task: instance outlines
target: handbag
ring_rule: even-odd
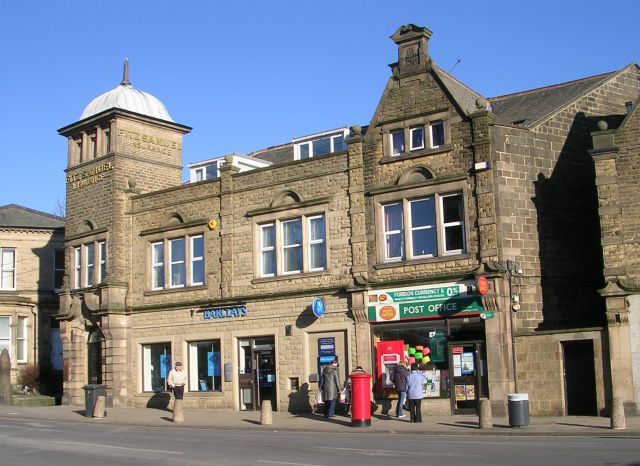
[[[317,392],[316,390],[315,399],[316,405],[318,405],[323,404],[323,400],[322,393],[319,389]]]

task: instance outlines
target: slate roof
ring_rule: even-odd
[[[598,86],[617,72],[611,72],[572,81],[507,95],[490,98],[489,101],[495,115],[496,124],[515,125],[526,127],[531,127],[561,108],[567,105],[572,101]]]
[[[289,162],[294,160],[294,156],[293,143],[288,143],[280,145],[258,150],[250,153],[246,156],[270,162],[274,164],[284,163]]]
[[[477,111],[476,102],[477,99],[483,97],[481,95],[465,85],[452,76],[436,66],[432,68],[452,97],[466,114],[471,114]]]
[[[0,228],[6,227],[19,228],[28,228],[55,229],[64,228],[64,218],[55,215],[32,209],[15,204],[9,204],[0,206]]]

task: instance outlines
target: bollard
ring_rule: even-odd
[[[272,409],[271,400],[263,400],[261,406],[261,410],[260,425],[272,425]]]
[[[626,429],[625,420],[625,416],[623,403],[620,398],[614,398],[613,400],[611,416],[610,425],[612,429]]]
[[[172,421],[176,423],[183,422],[184,422],[183,400],[181,399],[175,399],[174,401],[173,412],[173,417]]]
[[[486,398],[481,398],[479,406],[479,429],[489,429],[493,428],[492,413],[490,400]]]
[[[93,413],[93,418],[95,418],[100,419],[104,417],[105,407],[105,396],[100,395],[96,399],[96,401]]]

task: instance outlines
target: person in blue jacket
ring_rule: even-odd
[[[405,360],[398,363],[391,374],[391,380],[394,384],[398,395],[398,400],[395,411],[396,417],[403,418],[407,416],[403,412],[403,408],[406,398],[407,393],[406,390],[407,380],[410,373],[409,369],[407,368],[408,364]]]
[[[411,364],[411,372],[407,380],[407,396],[409,403],[410,418],[411,422],[422,422],[421,409],[421,403],[423,396],[423,386],[426,379],[423,373],[418,370],[418,364]]]

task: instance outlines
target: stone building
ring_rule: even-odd
[[[61,393],[62,355],[58,321],[52,317],[59,313],[59,299],[56,292],[61,289],[65,271],[64,262],[64,219],[60,217],[10,203],[0,207],[0,350],[7,348],[11,363],[11,383],[18,383],[21,370],[30,365],[39,365],[41,374],[41,391],[47,394],[57,395]]]
[[[637,100],[626,102],[626,113],[618,112],[603,116],[598,122],[598,128],[592,134],[594,147],[590,152],[595,163],[596,173],[595,183],[597,187],[604,277],[607,285],[598,291],[605,298],[611,370],[612,396],[621,399],[627,413],[637,413],[640,402],[640,270],[637,253],[640,246],[638,209],[640,202],[637,197],[640,154],[640,114]]]
[[[78,121],[58,131],[68,139],[66,242],[68,286],[61,294],[60,328],[64,346],[64,401],[82,405],[86,382],[101,382],[107,385],[107,402],[122,406],[167,403],[166,376],[173,361],[182,360],[188,371],[185,406],[240,410],[257,408],[267,397],[278,410],[310,411],[322,364],[337,357],[343,379],[357,364],[374,373],[374,392],[384,414],[389,410],[394,391],[387,374],[400,359],[411,359],[427,374],[425,409],[431,413],[474,413],[479,397],[490,397],[496,415],[505,413],[508,392],[528,392],[532,414],[597,414],[607,407],[610,393],[604,302],[596,291],[603,285],[595,176],[589,134],[600,116],[623,112],[625,101],[637,98],[640,89],[638,67],[632,64],[619,71],[488,100],[436,66],[429,54],[430,30],[407,24],[392,34],[399,56],[369,125],[326,131],[246,155],[272,164],[242,173],[231,157],[216,166],[218,177],[182,184],[182,137],[192,129],[174,122],[159,100],[130,86],[127,67],[121,85],[91,101]]]

